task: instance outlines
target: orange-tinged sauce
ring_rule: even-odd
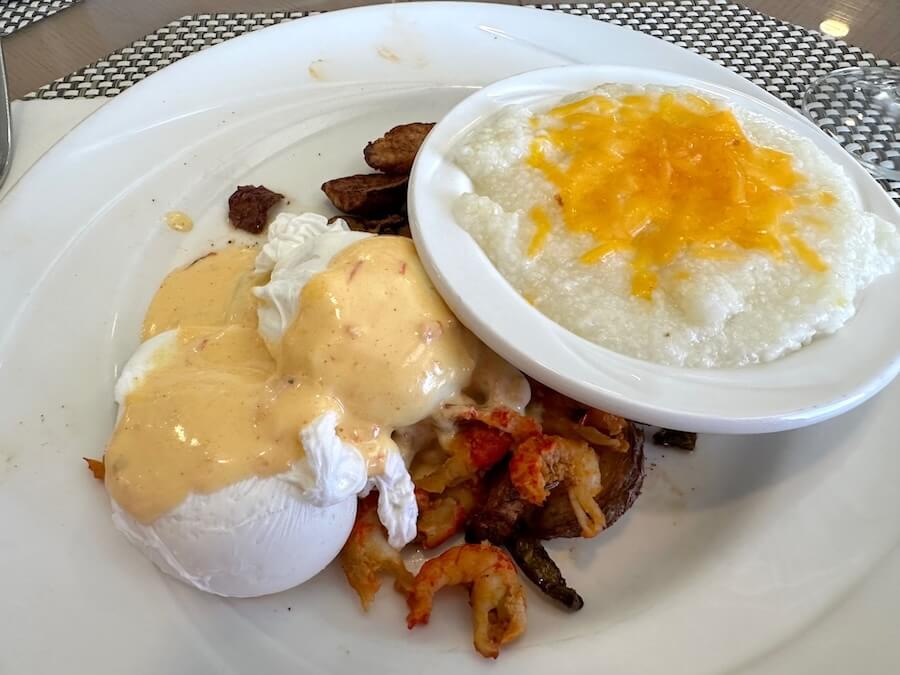
[[[272,360],[255,330],[233,326],[210,330],[206,327],[182,330],[171,353],[159,356],[164,359],[127,398],[122,415],[106,450],[106,486],[112,497],[127,511],[143,522],[150,522],[182,501],[189,492],[208,493],[250,475],[266,476],[286,471],[291,459],[300,455],[293,438],[271,438],[261,441],[257,424],[258,412],[272,367]]]
[[[190,232],[193,228],[193,221],[189,215],[179,211],[173,211],[165,214],[165,221],[168,227],[177,232]]]
[[[152,300],[143,322],[141,339],[146,340],[161,332],[184,325],[224,326],[233,324],[255,328],[257,324],[256,303],[252,293],[253,286],[264,281],[252,273],[258,251],[257,247],[230,246],[199,259],[188,266],[167,276]]]
[[[428,417],[446,399],[458,394],[470,379],[479,346],[446,306],[424,272],[411,240],[399,237],[373,237],[358,241],[337,254],[324,271],[314,276],[302,290],[297,316],[278,344],[266,346],[246,305],[255,310],[252,282],[265,282],[252,274],[255,250],[233,246],[168,275],[145,317],[145,337],[178,327],[176,342],[154,355],[154,366],[128,395],[105,456],[107,489],[118,504],[141,522],[149,523],[178,505],[192,492],[207,494],[251,476],[269,476],[283,472],[304,455],[298,432],[326,412],[337,413],[337,435],[361,450],[372,475],[382,472],[393,429]]]
[[[756,250],[781,258],[787,249],[814,270],[823,271],[828,266],[792,227],[789,214],[804,203],[830,207],[838,201],[832,193],[812,192],[803,175],[797,171],[789,154],[751,143],[733,113],[696,94],[639,94],[613,98],[597,94],[550,110],[526,160],[558,190],[559,214],[568,231],[590,234],[597,243],[580,257],[582,263],[594,264],[615,251],[631,253],[633,294],[649,299],[657,284],[657,273],[662,267],[684,253],[707,257],[733,254],[736,249]],[[531,212],[537,230],[528,252],[539,249],[550,230],[539,213]]]

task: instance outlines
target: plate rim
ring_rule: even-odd
[[[527,652],[524,650],[520,651],[521,659],[516,659],[516,654],[511,652],[508,658],[513,660],[501,660],[501,666],[510,663],[510,664],[527,662],[528,659],[533,659],[539,662],[542,657],[546,655],[545,652],[541,651],[541,646],[539,645],[534,648],[529,648]],[[191,631],[192,625],[182,622],[177,625],[180,626],[185,630],[187,639],[189,640],[193,639],[192,645],[198,644],[207,649],[208,652],[203,652],[204,657],[208,656],[213,653],[209,648],[214,645],[205,644],[201,641],[202,635]],[[590,635],[581,634],[573,637],[580,644],[587,648],[589,648],[579,653],[585,654],[584,653],[589,652],[591,641]],[[138,561],[125,561],[135,563],[133,566],[143,574],[149,575],[153,576],[152,568],[144,565],[144,560]],[[209,664],[205,667],[212,669],[218,666],[218,668],[224,668],[227,662],[222,660],[215,662],[204,659],[204,663]],[[460,640],[457,651],[461,651],[464,655],[468,655],[471,647]],[[12,655],[13,663],[22,663],[22,661],[16,661],[17,655],[20,659],[23,652],[13,649]],[[302,665],[306,665],[310,669],[316,670],[316,666],[314,661],[307,661],[305,662],[299,662],[302,671]],[[743,669],[746,664],[744,661],[738,661],[736,667]],[[23,619],[25,619],[24,624],[18,624],[21,625],[27,625],[30,618],[33,618],[26,615]],[[811,619],[809,622],[802,625],[812,625],[815,619]],[[48,616],[48,623],[52,625],[54,620]],[[482,665],[480,662],[476,662],[468,661],[473,667],[475,663]],[[565,17],[566,21],[573,20],[575,17]],[[562,18],[559,13],[555,13],[556,18],[560,19]],[[432,656],[436,653],[428,649],[429,652]],[[460,637],[464,637],[464,632],[460,632]],[[336,12],[330,14],[330,16],[334,16],[338,13]],[[101,672],[98,670],[92,669],[92,672]],[[459,3],[465,7],[467,3]],[[15,636],[15,632],[7,635]],[[273,648],[280,645],[272,644]],[[587,658],[585,655],[585,664],[587,664]],[[585,21],[585,19],[577,19],[580,21]],[[293,668],[290,672],[296,672]],[[709,64],[710,66],[714,66],[716,64]],[[492,7],[489,9],[498,9],[493,7]],[[0,494],[0,499],[2,499],[2,494]],[[3,642],[2,638],[0,638],[0,642]],[[506,9],[515,9],[513,8],[503,8]],[[587,668],[589,666],[586,665],[583,667]],[[440,5],[444,3],[436,3]],[[356,10],[348,10],[352,12]],[[177,591],[181,589],[173,589]],[[573,663],[573,667],[577,664]],[[720,66],[716,66],[715,67],[720,68]],[[261,33],[264,31],[258,31]],[[235,41],[229,41],[230,43]],[[698,56],[697,58],[703,58]]]

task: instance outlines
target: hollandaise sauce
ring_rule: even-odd
[[[270,476],[287,471],[304,453],[298,434],[306,425],[330,410],[338,414],[337,435],[361,449],[372,474],[380,472],[393,429],[424,419],[468,383],[474,365],[476,343],[443,302],[424,272],[410,239],[396,237],[371,237],[352,244],[337,254],[324,271],[314,276],[301,291],[298,315],[277,344],[266,345],[257,332],[253,287],[269,280],[253,276],[255,248],[229,247],[168,275],[152,302],[143,325],[144,339],[177,328],[177,339],[155,354],[153,366],[127,397],[106,454],[106,485],[112,497],[137,520],[150,522],[178,505],[191,492],[210,493],[251,476]]]

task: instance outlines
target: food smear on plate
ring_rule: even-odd
[[[325,63],[325,59],[315,59],[309,63],[307,70],[310,76],[315,80],[320,81],[324,81],[326,78],[322,71],[322,67]]]
[[[760,116],[685,88],[608,84],[540,108],[508,107],[470,132],[454,155],[474,186],[454,204],[456,218],[521,295],[550,318],[583,337],[624,354],[664,364],[694,367],[732,367],[773,360],[841,327],[854,314],[856,294],[879,276],[891,272],[900,256],[900,239],[895,226],[865,211],[843,170],[814,144]]]
[[[191,217],[185,213],[180,211],[171,211],[166,213],[164,219],[167,226],[171,229],[177,232],[190,232],[193,228],[193,221]]]

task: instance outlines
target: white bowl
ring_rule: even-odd
[[[430,276],[453,311],[484,342],[527,374],[578,400],[642,422],[691,431],[723,433],[773,432],[808,425],[851,410],[887,385],[900,369],[900,273],[880,278],[857,298],[858,313],[842,329],[774,362],[732,369],[696,369],[664,366],[618,354],[575,335],[530,306],[499,273],[475,241],[455,221],[451,208],[460,194],[473,190],[469,177],[451,160],[451,153],[469,129],[509,104],[529,105],[611,82],[687,86],[728,100],[731,104],[764,116],[809,139],[843,167],[860,195],[866,209],[899,224],[900,212],[882,188],[835,142],[786,105],[778,107],[727,88],[664,71],[608,66],[567,66],[533,71],[492,84],[464,100],[437,124],[422,146],[412,171],[409,195],[410,222],[418,251]]]

